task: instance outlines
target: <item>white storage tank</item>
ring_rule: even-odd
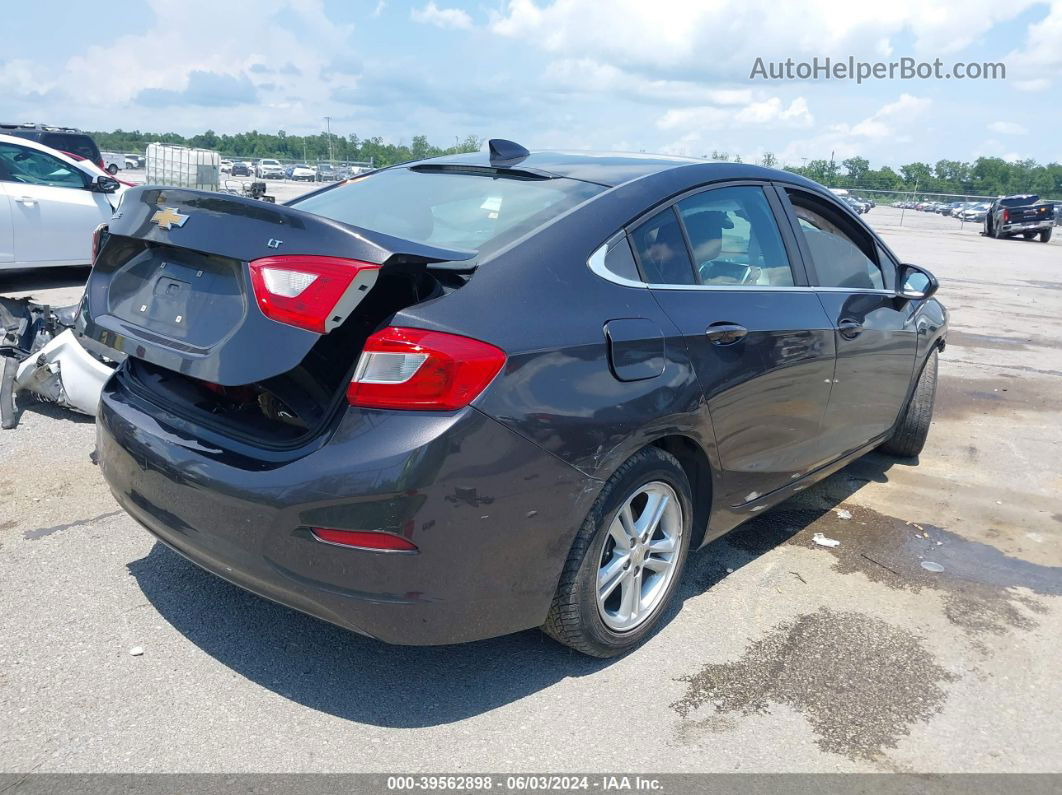
[[[220,172],[220,154],[214,151],[159,143],[150,143],[147,148],[145,164],[146,174],[146,184],[191,188],[217,191],[219,186]]]

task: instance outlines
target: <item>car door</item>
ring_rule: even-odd
[[[689,195],[659,210],[629,231],[641,272],[661,306],[678,327],[699,378],[714,429],[728,504],[737,507],[792,482],[816,467],[822,460],[822,417],[827,404],[834,365],[834,333],[814,292],[808,287],[791,231],[778,225],[777,214],[782,210],[777,198],[760,183],[728,183]]]
[[[96,226],[109,218],[112,210],[104,194],[88,190],[89,176],[70,164],[39,150],[8,143],[0,143],[0,158],[4,188],[9,201],[14,261],[20,264],[88,264],[91,260],[91,233]]]
[[[790,187],[780,193],[784,198],[807,263],[809,278],[835,331],[837,362],[825,419],[826,441],[834,455],[845,454],[881,437],[893,427],[904,404],[913,375],[918,330],[913,322],[914,303],[895,296],[896,261],[863,225],[828,198]]]
[[[14,261],[14,257],[11,202],[8,197],[3,176],[3,163],[0,161],[0,266],[8,265]]]

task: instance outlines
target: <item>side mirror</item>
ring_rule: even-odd
[[[900,267],[897,277],[897,288],[896,293],[899,297],[911,300],[921,300],[929,298],[937,291],[939,284],[936,278],[928,271],[918,266],[904,263]]]
[[[96,192],[107,193],[112,193],[116,191],[120,188],[120,183],[115,179],[106,176],[100,175],[90,184],[89,189]]]

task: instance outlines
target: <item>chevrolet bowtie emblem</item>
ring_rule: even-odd
[[[176,208],[165,207],[155,212],[151,219],[151,221],[157,224],[161,229],[170,230],[173,226],[182,227],[187,220],[189,216],[181,214]]]

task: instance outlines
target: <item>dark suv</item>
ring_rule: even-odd
[[[38,142],[53,149],[83,157],[103,169],[104,165],[99,148],[93,139],[87,134],[75,128],[59,127],[31,123],[13,124],[0,122],[0,133],[24,138]]]

